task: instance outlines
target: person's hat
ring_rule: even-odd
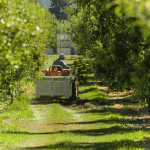
[[[62,52],[61,54],[60,52],[59,57],[65,57],[65,56]]]

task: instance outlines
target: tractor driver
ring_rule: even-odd
[[[65,57],[66,56],[62,53],[60,53],[59,58],[58,58],[54,60],[53,65],[61,65],[63,69],[70,69],[70,73],[72,70],[69,66],[66,65],[64,61]],[[76,78],[72,80],[72,99],[75,100],[79,99],[78,94],[76,95],[77,88],[76,90],[77,87],[78,89],[78,85],[76,81]]]
[[[63,69],[70,69],[71,72],[73,70],[68,66],[66,65],[64,61],[65,57],[66,56],[62,53],[60,53],[59,58],[55,59],[53,63],[53,65],[61,65]]]

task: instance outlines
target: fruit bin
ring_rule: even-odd
[[[59,96],[65,96],[66,99],[69,99],[72,95],[72,77],[70,76],[42,76],[36,83],[36,98],[40,98],[40,96],[52,96],[50,97]]]

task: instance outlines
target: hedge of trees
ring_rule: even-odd
[[[73,42],[78,45],[78,53],[85,55],[88,57],[97,78],[99,79],[103,79],[110,82],[110,88],[116,90],[134,90],[135,98],[137,100],[144,100],[146,99],[150,107],[150,71],[149,67],[150,63],[150,4],[149,0],[140,0],[142,1],[135,0],[131,1],[127,0],[93,0],[89,1],[83,0],[69,0],[76,5],[69,10],[69,21],[62,22],[58,22],[55,16],[50,13],[46,10],[36,1],[36,3],[29,0],[15,0],[17,1],[9,0],[10,1],[2,0],[0,2],[0,72],[0,92],[13,96],[16,93],[13,91],[20,91],[19,87],[22,80],[27,81],[31,81],[38,77],[38,73],[44,61],[43,52],[45,48],[51,46],[56,48],[56,33],[65,32],[67,31],[72,41]]]
[[[67,20],[67,13],[66,15],[65,10],[68,6],[69,8],[69,1],[67,0],[50,0],[51,2],[51,6],[48,10],[53,14],[55,14],[56,18],[59,20]]]
[[[69,11],[71,26],[69,32],[71,40],[78,45],[78,53],[82,54],[87,56],[91,62],[92,66],[95,71],[95,76],[99,79],[103,79],[110,82],[110,88],[114,90],[134,90],[135,97],[132,99],[140,100],[144,100],[146,99],[150,106],[150,68],[149,70],[150,62],[150,2],[147,0],[143,0],[139,1],[135,0],[132,1],[128,0],[93,0],[89,1],[71,0],[71,2],[77,4],[76,7],[71,8]]]
[[[56,27],[57,22],[56,18],[52,15],[46,10],[37,2],[36,3],[29,0],[11,0],[7,1],[5,0],[1,0],[0,3],[0,61],[0,95],[6,94],[12,97],[17,93],[21,93],[21,89],[20,86],[21,82],[27,83],[28,81],[32,81],[38,77],[40,69],[44,61],[44,57],[43,53],[46,47],[56,45],[56,34],[55,25]]]

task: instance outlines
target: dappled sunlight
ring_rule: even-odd
[[[21,121],[14,120],[12,123],[19,127],[14,130],[10,128],[3,134],[7,134],[19,136],[23,135],[30,139],[23,142],[19,141],[17,145],[19,149],[66,149],[70,150],[75,149],[93,149],[97,150],[102,149],[112,149],[117,150],[124,148],[128,149],[143,148],[142,141],[148,142],[149,128],[149,117],[143,112],[144,106],[142,107],[136,103],[132,103],[130,99],[130,95],[125,92],[113,92],[107,93],[107,85],[102,85],[106,83],[94,80],[93,75],[87,75],[87,80],[88,82],[82,85],[79,85],[79,95],[80,99],[69,104],[65,100],[63,97],[56,97],[42,96],[38,99],[32,98],[31,101],[32,103],[31,108],[34,114],[34,117],[27,120],[19,120]],[[28,91],[29,95],[33,94],[35,88],[31,87]],[[68,62],[69,64],[69,57]]]

